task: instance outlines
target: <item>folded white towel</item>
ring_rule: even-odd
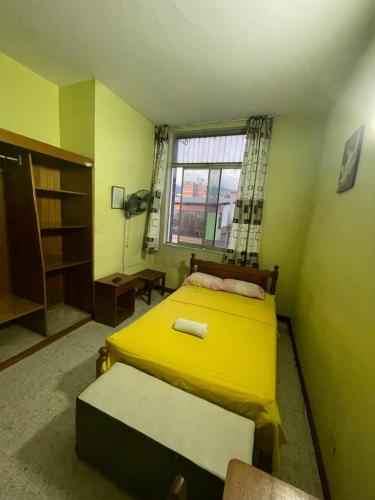
[[[204,323],[197,322],[182,318],[180,318],[175,321],[173,328],[178,331],[191,334],[201,338],[205,338],[208,332],[208,324]]]

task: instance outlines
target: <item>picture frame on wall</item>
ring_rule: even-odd
[[[338,182],[337,193],[341,193],[351,188],[355,185],[356,178],[359,164],[364,134],[364,125],[358,128],[346,142],[345,144],[343,158],[340,170],[340,173]]]
[[[124,187],[116,186],[112,186],[111,207],[113,209],[124,209],[125,199],[125,189]]]

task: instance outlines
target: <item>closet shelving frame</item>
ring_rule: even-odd
[[[59,303],[64,303],[92,314],[93,304],[93,160],[89,158],[4,130],[0,128],[0,325],[14,320],[44,335],[48,334],[47,308]]]

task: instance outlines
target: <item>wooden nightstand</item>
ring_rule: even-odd
[[[114,327],[129,317],[134,313],[135,301],[135,293],[137,282],[137,277],[133,276],[127,276],[120,273],[116,273],[95,281],[94,298],[94,307],[95,321]],[[113,282],[113,278],[120,278],[119,282]]]
[[[243,462],[236,459],[229,461],[223,496],[223,500],[318,500],[317,498],[296,488],[295,487],[280,480],[273,476]]]

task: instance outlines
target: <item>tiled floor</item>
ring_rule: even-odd
[[[78,499],[103,500],[109,498],[113,500],[129,498],[123,492],[93,469],[77,459],[74,450],[74,420],[76,396],[95,378],[95,361],[98,349],[113,329],[91,321],[74,332],[0,373],[0,498],[18,500],[32,498],[43,500],[50,499]],[[278,398],[285,428],[290,442],[282,447],[279,477],[317,496],[322,498],[318,474],[302,396],[298,380],[290,339],[284,325],[280,325],[278,372]],[[137,299],[136,312],[131,322],[150,308],[142,299]],[[154,293],[153,306],[160,300],[160,296]]]
[[[45,338],[41,335],[17,324],[8,324],[0,328],[0,362],[4,361],[38,343]]]
[[[318,497],[323,498],[320,480],[308,421],[298,374],[293,351],[292,344],[287,325],[283,323],[279,323],[277,382],[277,399],[284,429],[288,439],[288,444],[281,447],[280,469],[278,475],[283,480],[300,488]]]
[[[60,303],[62,304],[57,304],[47,309],[47,315],[48,335],[52,335],[60,331],[65,329],[81,320],[86,318],[91,315],[87,312],[64,303]]]

